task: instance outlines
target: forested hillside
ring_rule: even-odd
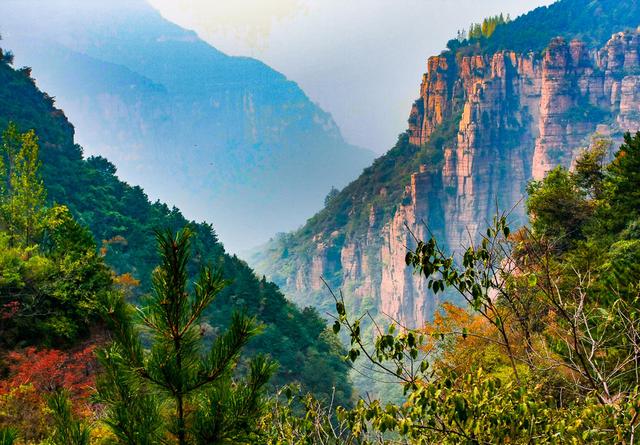
[[[210,224],[189,222],[176,208],[170,208],[160,202],[150,203],[142,188],[129,185],[119,180],[114,167],[108,160],[98,157],[84,158],[82,148],[74,143],[74,130],[62,111],[55,108],[53,99],[37,89],[28,69],[15,70],[9,63],[11,56],[5,53],[0,65],[0,128],[6,129],[12,121],[20,133],[33,129],[40,145],[41,172],[49,202],[67,206],[80,227],[88,227],[97,245],[96,255],[100,254],[117,275],[130,274],[125,284],[131,288],[132,295],[137,298],[149,292],[152,272],[159,260],[154,233],[155,229],[170,229],[174,232],[188,225],[194,234],[192,241],[192,260],[189,264],[189,280],[194,281],[201,266],[209,264],[220,271],[231,282],[218,296],[204,317],[203,331],[211,340],[218,331],[228,325],[234,310],[244,310],[264,325],[264,332],[247,346],[253,354],[261,352],[267,353],[279,363],[279,370],[273,384],[300,381],[306,389],[329,398],[335,386],[336,398],[346,403],[352,394],[346,374],[346,365],[341,361],[339,343],[326,333],[326,324],[314,309],[301,310],[286,300],[274,283],[259,279],[248,265],[234,256],[227,255]],[[22,331],[17,345],[45,344],[36,332],[28,335]],[[2,305],[11,303],[11,294],[2,293]],[[89,330],[86,326],[78,331],[79,338],[86,338]],[[32,262],[26,264],[27,272],[38,265]],[[0,281],[0,285],[9,286],[10,282]],[[57,343],[54,338],[49,345]]]
[[[640,3],[636,0],[625,1],[607,0],[562,0],[545,7],[540,7],[507,23],[498,25],[489,36],[483,35],[465,36],[457,41],[452,40],[449,45],[451,50],[460,55],[479,53],[491,54],[501,50],[510,50],[518,52],[541,52],[546,48],[550,40],[556,37],[563,37],[567,39],[577,38],[591,46],[603,46],[613,33],[628,30],[634,30],[639,26],[637,18],[640,13]]]
[[[90,153],[103,155],[118,167],[120,178],[143,187],[150,196],[179,207],[187,217],[212,222],[227,248],[236,253],[265,241],[272,233],[297,227],[322,205],[322,201],[332,186],[342,187],[358,175],[373,159],[373,152],[346,143],[332,117],[309,99],[297,84],[259,60],[227,55],[204,41],[195,33],[170,22],[144,0],[126,0],[69,2],[65,0],[5,0],[0,5],[0,26],[5,38],[4,46],[15,51],[17,64],[30,66],[40,86],[54,97],[77,128],[76,138]],[[167,184],[165,177],[173,177],[172,185]]]

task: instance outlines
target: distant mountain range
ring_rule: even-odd
[[[93,154],[104,155],[113,161],[122,179],[142,185],[152,198],[163,200],[180,207],[189,217],[212,222],[230,250],[238,251],[260,243],[276,232],[293,229],[319,208],[332,186],[341,187],[356,177],[373,159],[373,152],[346,144],[331,116],[312,103],[296,84],[259,61],[249,58],[227,56],[201,40],[195,34],[169,22],[142,0],[123,1],[7,0],[0,3],[0,30],[4,48],[16,50],[16,65],[31,66],[38,83],[52,95],[75,124],[78,141]]]

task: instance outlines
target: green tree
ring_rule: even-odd
[[[607,169],[605,182],[608,190],[612,213],[611,218],[618,221],[628,220],[640,216],[640,131],[633,136],[627,132],[624,137],[624,142],[616,154],[614,159]]]
[[[70,400],[65,392],[58,392],[50,396],[48,402],[48,406],[53,414],[54,431],[50,441],[52,445],[89,445],[90,441],[90,428],[74,417]]]
[[[594,138],[592,147],[584,152],[576,159],[574,176],[576,185],[586,192],[587,195],[595,199],[602,199],[604,190],[605,167],[607,156],[611,147],[611,140],[603,138]]]
[[[107,371],[98,385],[98,400],[106,406],[106,422],[120,443],[133,444],[157,443],[160,438],[171,437],[170,443],[197,444],[248,443],[256,433],[256,425],[265,408],[262,391],[275,369],[274,363],[262,356],[252,359],[246,367],[246,377],[239,379],[237,365],[241,350],[259,330],[254,319],[241,314],[234,314],[226,332],[216,338],[208,352],[204,354],[200,322],[203,314],[227,284],[221,275],[203,267],[192,294],[187,293],[187,273],[191,233],[189,229],[184,229],[174,236],[170,231],[158,233],[157,238],[162,264],[153,272],[153,292],[142,309],[135,310],[118,297],[105,300],[105,318],[114,336],[114,342],[99,353],[99,359]],[[138,324],[132,318],[136,311],[139,318]],[[147,351],[143,346],[143,338],[150,347]]]
[[[9,232],[14,242],[26,245],[33,243],[42,232],[47,219],[46,192],[39,171],[40,167],[38,138],[33,130],[20,134],[15,124],[11,123],[3,133],[2,154],[0,161],[0,174],[2,178],[0,203],[2,214],[3,224]]]
[[[326,196],[324,200],[324,203],[325,207],[329,205],[334,198],[339,194],[339,190],[332,186],[330,190]]]
[[[534,232],[540,236],[544,236],[557,241],[556,245],[560,249],[565,249],[572,241],[582,237],[582,227],[591,213],[591,207],[585,199],[585,192],[577,186],[574,178],[570,172],[561,167],[556,167],[541,181],[532,181],[528,186],[527,191],[529,195],[527,202],[527,210],[532,220],[531,224]]]

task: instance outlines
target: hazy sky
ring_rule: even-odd
[[[406,129],[406,122],[412,101],[417,97],[420,80],[428,57],[438,53],[459,29],[468,28],[469,23],[502,12],[514,17],[538,6],[550,4],[553,0],[148,0],[168,19],[193,30],[214,46],[230,55],[246,55],[258,58],[297,82],[311,98],[334,117],[349,142],[382,152],[391,147],[399,133]]]

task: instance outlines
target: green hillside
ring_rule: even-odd
[[[248,265],[236,257],[227,255],[210,224],[190,222],[176,209],[159,202],[151,203],[141,188],[119,181],[114,167],[108,160],[98,157],[84,158],[82,148],[74,143],[74,130],[62,111],[54,107],[54,100],[36,87],[28,69],[15,70],[8,62],[11,58],[5,55],[0,65],[0,128],[6,128],[9,122],[15,122],[21,132],[34,128],[40,141],[43,177],[50,201],[66,205],[80,223],[90,228],[108,263],[119,274],[129,272],[141,283],[135,293],[139,295],[149,291],[151,271],[158,262],[153,230],[159,228],[179,229],[189,224],[195,234],[192,242],[193,260],[189,267],[193,277],[201,265],[210,264],[220,268],[232,283],[221,294],[206,317],[213,333],[227,325],[234,310],[244,309],[265,325],[264,332],[249,345],[250,351],[268,353],[280,363],[275,383],[299,381],[308,389],[320,395],[329,395],[335,385],[338,398],[346,402],[352,394],[346,375],[347,368],[341,358],[340,346],[326,331],[326,325],[316,311],[311,309],[300,310],[287,300],[274,284],[258,278]]]

